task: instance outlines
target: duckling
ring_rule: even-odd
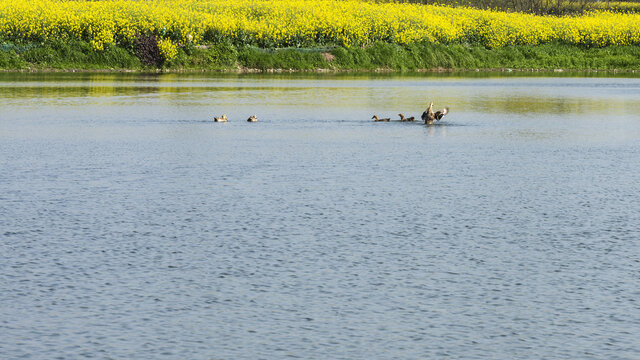
[[[257,116],[255,115],[250,116],[247,120],[249,122],[257,122],[258,120]]]
[[[390,118],[385,118],[379,119],[377,115],[373,115],[372,120],[373,118],[375,122],[389,122],[390,120]]]
[[[423,113],[421,117],[425,124],[429,125],[433,125],[434,121],[434,120],[438,121],[448,113],[448,107],[446,107],[442,110],[439,110],[434,113],[433,110],[433,102],[431,102],[429,108],[424,112]]]
[[[404,115],[400,113],[400,114],[397,115],[400,117],[400,121],[404,122],[405,121],[414,121],[415,119],[416,118],[412,116],[412,117],[407,118],[406,119]]]
[[[220,117],[214,117],[214,122],[227,122],[228,120],[226,114],[222,114],[222,116]]]

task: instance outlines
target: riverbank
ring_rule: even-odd
[[[105,46],[104,50],[95,51],[88,42],[77,40],[67,41],[50,41],[43,43],[24,43],[20,44],[5,42],[0,45],[0,69],[12,71],[164,71],[169,72],[194,71],[250,72],[302,71],[307,72],[356,71],[437,71],[460,70],[550,71],[567,70],[592,71],[640,71],[640,46],[613,46],[596,48],[556,43],[536,45],[514,45],[491,49],[477,45],[449,45],[426,43],[403,45],[378,42],[366,47],[284,48],[274,49],[265,49],[252,46],[237,46],[227,43],[180,47],[170,62],[159,57],[151,62],[132,49],[127,49],[114,45]]]

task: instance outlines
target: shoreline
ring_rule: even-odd
[[[113,69],[0,69],[0,73],[10,73],[51,74],[55,73],[114,74],[189,74],[204,73],[235,74],[239,75],[246,74],[326,74],[330,75],[337,74],[396,74],[429,73],[433,74],[444,73],[527,73],[554,74],[565,73],[569,74],[580,73],[626,74],[640,74],[640,70],[594,69],[514,69],[503,68],[499,69],[419,69],[407,71],[401,71],[390,69],[358,70],[346,70],[324,69],[307,70],[291,69],[264,69],[220,70],[196,69],[163,69],[149,70]]]
[[[273,68],[263,69],[251,68],[214,70],[208,69],[91,69],[85,69],[81,68],[69,69],[47,68],[29,68],[25,69],[0,69],[0,73],[117,73],[140,74],[181,74],[208,73],[231,74],[393,74],[416,73],[430,73],[434,74],[441,73],[543,73],[550,74],[569,73],[567,74],[580,73],[600,73],[623,74],[640,74],[640,70],[632,69],[560,69],[528,68],[524,69],[516,68],[480,68],[472,69],[442,68],[399,70],[381,68],[377,69],[342,69],[320,68],[311,70],[303,69],[291,69]]]

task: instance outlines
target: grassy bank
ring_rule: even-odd
[[[378,42],[365,47],[351,47],[266,49],[250,46],[237,46],[230,43],[221,43],[205,46],[187,46],[179,48],[171,61],[164,60],[161,56],[151,63],[133,49],[126,49],[112,44],[99,51],[94,50],[90,43],[79,40],[16,44],[8,42],[0,43],[0,70],[123,70],[146,71],[160,69],[167,71],[236,71],[280,69],[306,71],[316,71],[320,69],[339,71],[348,70],[383,70],[404,71],[447,69],[540,69],[595,70],[640,70],[640,46],[615,46],[596,48],[554,43],[538,45],[516,45],[490,49],[480,46],[454,44],[450,45],[424,43],[401,45]]]

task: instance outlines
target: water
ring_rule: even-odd
[[[428,75],[232,76],[212,75],[0,74],[0,357],[4,359],[283,359],[640,359],[640,121],[640,78]],[[419,116],[429,99],[452,110],[442,123],[431,127],[413,123],[373,123],[370,116]],[[227,125],[210,121],[224,112],[231,118]],[[261,120],[257,123],[244,122],[254,112]]]

